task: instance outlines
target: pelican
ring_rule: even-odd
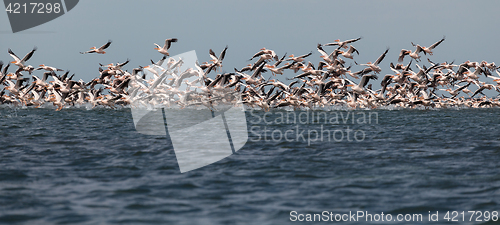
[[[37,49],[36,45],[31,52],[27,53],[21,60],[18,56],[17,57],[14,53],[9,47],[8,52],[9,53],[11,57],[13,57],[15,61],[10,62],[22,68],[26,67],[25,66],[24,63],[30,59],[33,55],[34,53]]]
[[[378,66],[385,57],[389,50],[389,48],[387,48],[385,52],[380,56],[379,57],[374,63],[369,62],[366,64],[359,64],[362,65],[368,66],[368,68],[376,73],[377,73],[381,72],[381,68]]]
[[[108,42],[100,47],[99,48],[93,47],[90,48],[91,50],[84,52],[80,52],[81,54],[94,53],[100,54],[104,54],[107,52],[103,51],[108,48],[112,42],[111,40],[108,40]]]
[[[210,73],[215,67],[216,69],[222,67],[222,62],[225,56],[226,52],[228,48],[228,46],[226,46],[220,54],[218,58],[215,53],[214,53],[212,49],[209,49],[209,54],[212,59],[213,60],[209,60],[213,62],[211,65],[210,63],[210,65],[205,73],[206,74]]]
[[[290,63],[282,67],[278,68],[276,68],[276,65],[266,65],[267,68],[271,71],[273,75],[277,75],[278,74],[283,75],[283,71],[286,69],[290,69],[294,64],[295,62],[291,63]]]
[[[446,91],[451,95],[453,96],[451,97],[456,97],[456,96],[461,93],[460,92],[468,87],[471,83],[467,83],[467,84],[462,86],[454,85],[458,87],[457,89],[453,90],[449,88],[447,89],[438,89],[441,90]]]
[[[37,70],[45,70],[50,72],[51,71],[62,71],[64,70],[53,67],[47,66],[43,64],[39,65],[39,68],[34,69]]]
[[[399,55],[398,62],[402,62],[404,59],[405,55],[409,55],[409,56],[417,61],[421,60],[420,59],[420,57],[419,53],[424,50],[422,48],[420,45],[416,45],[416,49],[413,53],[411,50],[402,49]]]
[[[353,59],[353,53],[356,52],[359,56],[359,53],[357,49],[356,49],[351,45],[348,51],[346,52],[342,51],[340,52],[342,55],[343,56],[346,58]]]
[[[171,39],[166,39],[165,42],[164,46],[162,47],[159,45],[155,43],[153,44],[158,47],[154,48],[156,50],[160,53],[166,56],[169,56],[168,50],[170,47],[172,42],[176,42],[179,40],[176,38],[169,38]]]
[[[253,55],[249,60],[251,60],[264,54],[268,54],[272,56],[270,57],[273,58],[277,61],[278,61],[278,57],[274,51],[269,49],[267,49],[264,47],[265,48],[261,48],[260,51]]]
[[[337,58],[338,55],[342,54],[342,51],[339,50],[339,48],[335,49],[332,53],[328,54],[322,47],[321,44],[318,44],[317,47],[318,52],[322,55],[320,57],[324,59],[327,63],[332,64],[334,63]]]
[[[426,54],[433,55],[433,54],[432,50],[445,40],[445,37],[442,38],[442,39],[433,44],[429,47],[421,47],[425,55]],[[416,47],[417,46],[419,46],[414,44],[413,43],[412,41],[412,45]]]
[[[289,56],[290,58],[284,61],[289,61],[302,62],[305,60],[303,59],[311,55],[313,53],[311,52],[309,53],[304,55],[298,56],[297,57],[293,55],[293,54]]]
[[[359,38],[347,40],[345,41],[340,41],[339,39],[335,40],[334,41],[334,42],[323,45],[325,46],[339,46],[339,48],[346,48],[347,50],[347,44],[355,42],[363,38],[361,37],[359,37]]]
[[[363,94],[365,93],[364,88],[368,83],[369,81],[369,79],[377,79],[379,78],[375,75],[363,75],[359,84],[357,84],[354,82],[348,79],[345,80],[352,84],[345,85],[351,88],[355,93]]]

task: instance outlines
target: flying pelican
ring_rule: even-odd
[[[253,55],[253,57],[248,60],[251,60],[255,58],[264,54],[268,54],[277,61],[278,61],[278,57],[274,51],[269,49],[267,49],[264,47],[265,48],[261,48],[260,51]]]
[[[340,48],[335,49],[332,53],[328,54],[322,47],[321,44],[318,44],[317,47],[318,52],[322,55],[320,57],[324,59],[324,60],[330,64],[333,64],[337,58],[337,56],[341,54],[343,52],[338,49]]]
[[[108,42],[100,47],[99,48],[93,47],[90,48],[91,50],[84,52],[79,52],[82,54],[93,53],[104,54],[107,52],[103,51],[108,48],[112,42],[111,40],[108,40]]]
[[[419,61],[420,57],[419,53],[424,50],[423,49],[420,45],[416,45],[416,49],[413,53],[411,50],[402,49],[399,55],[398,62],[402,62],[404,59],[405,55],[409,55],[409,56],[417,61]]]
[[[385,52],[380,56],[379,57],[374,63],[369,62],[366,64],[359,64],[362,65],[368,66],[368,68],[375,72],[376,73],[377,73],[381,72],[381,68],[378,66],[385,57],[389,50],[389,48],[387,48]]]
[[[303,55],[295,57],[293,54],[289,56],[290,58],[285,60],[285,61],[289,61],[302,62],[305,60],[303,59],[311,55],[312,53],[311,51],[310,53]]]
[[[158,52],[166,56],[169,56],[168,50],[170,47],[172,42],[176,42],[179,40],[176,38],[169,38],[171,39],[166,39],[165,42],[164,46],[162,47],[159,45],[155,43],[153,44],[157,46],[157,47],[153,49],[158,50]]]
[[[51,71],[62,71],[64,70],[53,67],[47,66],[43,64],[39,65],[39,68],[34,69],[37,70],[42,70],[42,69],[50,72]]]
[[[356,52],[359,56],[359,53],[357,49],[356,49],[351,45],[348,51],[347,52],[341,51],[340,52],[342,55],[343,56],[346,58],[353,59],[353,53]]]
[[[445,40],[445,37],[442,38],[442,39],[433,44],[429,47],[421,47],[425,55],[426,54],[433,55],[433,54],[432,50]],[[416,47],[418,45],[413,44],[413,43],[412,41],[412,45]]]
[[[345,85],[351,88],[355,93],[363,94],[365,93],[364,88],[368,83],[369,81],[369,79],[377,79],[379,78],[375,75],[363,75],[359,84],[357,84],[354,82],[348,79],[345,80],[352,84]]]
[[[273,75],[277,75],[278,74],[283,75],[283,71],[286,69],[288,69],[293,66],[295,62],[293,62],[279,68],[276,68],[276,65],[266,65],[267,68],[271,71]]]
[[[461,93],[460,92],[468,87],[471,83],[467,83],[467,84],[462,86],[454,85],[458,87],[457,89],[453,90],[449,88],[447,89],[438,89],[441,90],[446,91],[451,95],[452,95],[453,98],[457,96],[457,95]]]
[[[222,62],[225,56],[226,52],[228,48],[228,46],[227,45],[221,53],[220,54],[218,58],[215,53],[214,53],[212,49],[209,49],[209,54],[212,59],[213,60],[209,60],[213,62],[211,65],[210,63],[210,65],[205,73],[207,74],[212,70],[215,68],[219,68],[222,67]]]
[[[359,37],[359,38],[347,40],[345,41],[340,41],[339,39],[335,40],[334,41],[334,42],[323,45],[325,46],[339,46],[339,48],[343,48],[347,49],[347,44],[355,42],[363,38],[361,37]]]
[[[26,67],[25,66],[24,63],[30,59],[33,55],[34,53],[37,49],[37,47],[35,46],[32,51],[31,51],[24,56],[23,59],[21,59],[17,56],[14,53],[9,47],[8,52],[9,53],[11,57],[13,57],[15,61],[10,62],[22,68]]]

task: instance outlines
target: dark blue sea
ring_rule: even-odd
[[[170,137],[140,134],[135,129],[130,109],[65,109],[57,112],[52,109],[26,109],[3,107],[0,111],[0,224],[260,224],[373,224],[497,224],[500,207],[500,109],[382,110],[342,110],[290,111],[278,110],[270,112],[246,111],[249,138],[246,144],[229,157],[207,166],[184,173],[180,172]],[[395,220],[399,214],[406,218],[422,215],[422,221],[386,221],[388,213]],[[366,215],[352,220],[351,214]],[[430,221],[430,216],[437,213],[435,221]],[[308,218],[317,222],[306,222]]]

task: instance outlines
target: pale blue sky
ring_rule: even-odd
[[[374,61],[387,47],[391,48],[387,57],[382,63],[382,74],[391,73],[388,68],[389,62],[397,62],[397,56],[402,48],[413,50],[412,42],[428,46],[446,35],[446,41],[436,48],[431,59],[437,62],[454,60],[458,63],[468,60],[475,61],[483,60],[500,62],[498,55],[500,48],[498,41],[500,15],[497,11],[500,7],[500,1],[294,1],[173,1],[155,0],[135,1],[113,0],[82,0],[74,9],[61,17],[35,28],[14,34],[11,31],[6,12],[0,14],[0,61],[12,61],[6,50],[11,47],[16,54],[23,55],[36,45],[39,49],[28,64],[35,65],[44,64],[70,70],[75,73],[77,79],[82,78],[87,81],[98,75],[98,63],[117,63],[130,58],[131,62],[126,69],[148,64],[150,59],[158,60],[161,56],[154,48],[153,43],[163,43],[165,39],[175,37],[180,40],[169,49],[172,55],[195,50],[201,62],[209,60],[208,51],[211,47],[217,54],[227,45],[229,46],[223,69],[228,71],[245,66],[252,55],[263,47],[275,50],[279,54],[303,54],[313,51],[313,55],[307,59],[317,64],[320,55],[316,50],[317,43],[326,43],[338,39],[349,39],[363,36],[362,40],[354,44],[361,54],[354,59],[359,63]],[[78,54],[94,46],[100,46],[109,39],[114,40],[106,55]],[[334,47],[324,47],[331,52]],[[357,65],[354,70],[363,68]]]

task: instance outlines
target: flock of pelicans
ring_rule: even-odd
[[[200,64],[196,62],[194,68],[181,69],[185,59],[167,58],[169,47],[178,40],[174,38],[165,40],[164,46],[155,44],[157,51],[164,56],[161,60],[148,66],[135,68],[130,72],[122,68],[130,61],[115,64],[99,65],[100,75],[88,82],[74,80],[74,74],[70,76],[68,71],[41,64],[36,68],[26,63],[36,53],[36,47],[21,59],[9,48],[8,52],[14,60],[6,65],[0,60],[0,85],[4,86],[0,93],[0,103],[18,106],[27,106],[40,107],[46,104],[56,106],[57,110],[67,107],[84,105],[88,107],[102,106],[114,108],[119,106],[142,107],[182,107],[198,106],[216,110],[219,105],[244,105],[268,111],[273,108],[289,107],[293,109],[335,106],[344,106],[352,108],[375,108],[389,106],[408,108],[420,107],[431,108],[464,107],[475,108],[500,106],[500,99],[487,97],[483,91],[493,89],[500,92],[500,74],[495,63],[469,61],[459,64],[433,62],[427,58],[428,66],[422,64],[421,55],[433,55],[433,50],[445,40],[445,37],[428,47],[412,43],[414,51],[402,49],[396,65],[389,63],[393,74],[387,74],[380,80],[380,90],[374,89],[371,82],[377,82],[381,70],[380,66],[390,49],[386,49],[374,62],[359,64],[352,59],[360,53],[352,44],[360,40],[361,38],[316,45],[321,58],[317,66],[309,60],[312,52],[300,56],[283,54],[280,58],[273,50],[262,48],[249,59],[255,62],[229,73],[220,73],[211,78],[208,74],[220,71],[228,46],[217,56],[212,49],[208,50],[212,60]],[[82,54],[95,53],[103,55],[112,42],[108,42],[98,48],[94,47]],[[360,69],[353,73],[350,66],[346,67],[346,60],[352,60]],[[481,76],[491,80],[493,84],[480,81]],[[288,84],[278,81],[277,77],[284,77]],[[39,70],[43,71],[40,77],[34,74]],[[284,76],[285,72],[294,74],[294,76]],[[327,53],[328,48],[334,51]],[[402,65],[406,58],[408,62]]]

